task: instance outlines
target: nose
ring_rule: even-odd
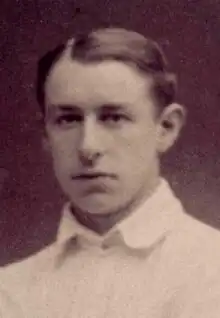
[[[91,117],[84,120],[84,123],[82,127],[82,131],[80,140],[79,151],[79,158],[82,164],[85,165],[90,165],[92,164],[102,155],[103,151],[102,147],[101,138],[102,133],[99,125],[96,121],[96,119]]]

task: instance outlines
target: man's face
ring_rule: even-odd
[[[62,58],[53,68],[48,78],[45,86],[46,104],[46,122],[47,142],[51,151],[56,176],[64,192],[75,206],[90,213],[112,213],[134,201],[143,199],[154,187],[158,177],[158,138],[159,124],[156,118],[156,109],[151,94],[151,79],[146,78],[136,69],[121,62],[113,61],[107,61],[85,64],[65,58]]]

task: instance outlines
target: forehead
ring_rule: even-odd
[[[139,70],[132,66],[121,62],[109,60],[99,62],[85,63],[74,61],[69,58],[63,58],[58,61],[52,69],[45,84],[45,96],[46,104],[70,104],[85,105],[89,106],[94,105],[99,105],[105,103],[136,103],[141,100],[150,98],[150,90],[152,83],[151,78],[143,75]]]

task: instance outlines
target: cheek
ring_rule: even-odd
[[[73,138],[67,138],[69,137],[63,134],[58,136],[51,135],[49,141],[50,139],[50,147],[53,160],[55,167],[59,168],[68,168],[68,166],[73,165],[76,152]]]
[[[136,129],[135,131],[129,132],[124,136],[122,138],[118,138],[117,143],[118,141],[118,149],[120,149],[120,153],[124,158],[124,160],[128,162],[132,162],[135,166],[140,164],[138,163],[149,160],[154,157],[156,156],[157,152],[156,150],[157,146],[157,138],[156,131],[154,127],[150,127],[146,128],[141,129]]]

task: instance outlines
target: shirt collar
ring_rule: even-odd
[[[148,248],[154,244],[172,230],[172,229],[180,220],[180,216],[183,209],[181,203],[174,194],[168,183],[165,179],[161,178],[159,184],[150,197],[129,216],[114,227],[107,235],[107,237],[116,230],[127,246],[134,249],[139,249]],[[58,230],[57,239],[57,243],[64,243],[75,236],[79,235],[87,237],[87,239],[99,242],[103,241],[106,236],[102,237],[78,223],[70,211],[70,203],[67,203],[64,207],[61,222]]]

